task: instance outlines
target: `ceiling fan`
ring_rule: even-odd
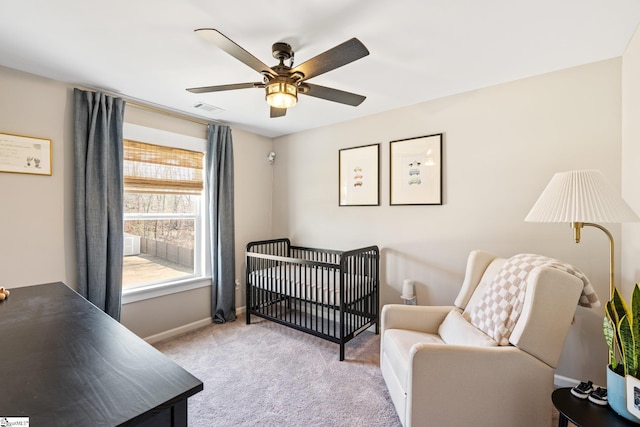
[[[195,29],[196,33],[256,71],[263,76],[263,81],[255,82],[188,88],[187,91],[194,93],[203,93],[250,88],[264,88],[266,93],[266,100],[270,107],[270,114],[272,118],[285,116],[287,108],[294,106],[297,102],[297,95],[302,94],[348,105],[359,106],[367,97],[344,91],[308,83],[307,80],[357,60],[369,54],[368,50],[357,38],[353,38],[322,53],[293,68],[294,52],[289,44],[282,42],[275,43],[272,47],[272,54],[280,63],[271,68],[217,30],[209,28]],[[287,66],[284,61],[290,61]]]

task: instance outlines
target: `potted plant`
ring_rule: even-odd
[[[621,416],[635,422],[640,421],[627,410],[626,385],[625,378],[630,377],[634,379],[640,379],[640,285],[636,284],[632,293],[631,305],[629,307],[615,286],[611,300],[606,303],[605,308],[606,315],[603,321],[604,336],[608,346],[610,363],[607,370],[607,389],[609,405]]]

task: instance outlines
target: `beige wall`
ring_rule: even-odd
[[[0,67],[0,132],[52,139],[53,149],[53,173],[51,177],[42,176],[0,173],[0,286],[11,288],[61,280],[76,289],[75,250],[73,223],[73,86],[6,68]],[[234,142],[237,276],[242,284],[244,247],[251,239],[268,237],[270,228],[272,167],[265,160],[272,147],[272,139],[237,130],[231,130]],[[144,338],[210,318],[210,288],[202,288],[181,293],[123,305],[122,323]],[[126,107],[125,120],[132,123],[197,137],[206,137],[206,126],[131,107]],[[237,291],[238,306],[244,306],[244,293]]]
[[[640,214],[640,167],[640,114],[640,30],[637,30],[623,55],[622,70],[622,187],[623,196],[636,213]],[[623,224],[622,253],[622,271],[621,280],[616,281],[626,299],[630,298],[633,285],[640,282],[640,224],[636,223]]]
[[[275,167],[274,235],[290,236],[297,244],[344,249],[372,244],[381,246],[382,303],[398,303],[403,279],[416,279],[418,304],[451,304],[460,287],[468,252],[478,247],[505,256],[521,252],[540,253],[574,263],[591,278],[598,293],[607,296],[608,248],[605,236],[598,230],[584,230],[581,245],[574,244],[569,225],[524,223],[523,219],[555,172],[575,169],[598,168],[616,185],[620,186],[620,85],[621,59],[605,61],[453,96],[366,118],[276,139],[273,145],[280,161]],[[444,132],[444,206],[389,206],[389,141]],[[338,185],[338,149],[381,142],[381,207],[339,207],[337,199]],[[579,308],[557,374],[579,379],[588,378],[603,383],[606,354],[601,332],[602,311]],[[612,227],[612,232],[620,237],[620,227]]]
[[[0,132],[48,139],[52,140],[52,176],[0,173],[0,286],[15,287],[57,281],[64,281],[75,287],[73,224],[73,200],[68,189],[72,187],[73,170],[72,131],[72,92],[66,85],[5,68],[0,67]]]

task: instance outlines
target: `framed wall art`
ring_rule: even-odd
[[[390,205],[442,205],[442,133],[425,136],[394,141],[390,141]]]
[[[23,173],[27,174],[48,175],[52,175],[51,164],[52,166],[51,145],[51,140],[0,133],[0,172]]]
[[[640,419],[640,380],[630,375],[625,375],[626,401],[626,407],[629,413],[635,417]]]
[[[339,206],[379,206],[379,160],[380,144],[374,144],[370,145],[343,149],[339,150]]]

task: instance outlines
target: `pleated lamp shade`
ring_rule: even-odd
[[[528,222],[581,223],[619,223],[640,221],[640,219],[622,198],[618,192],[610,185],[602,173],[596,170],[580,170],[556,173],[538,199],[524,220]]]

